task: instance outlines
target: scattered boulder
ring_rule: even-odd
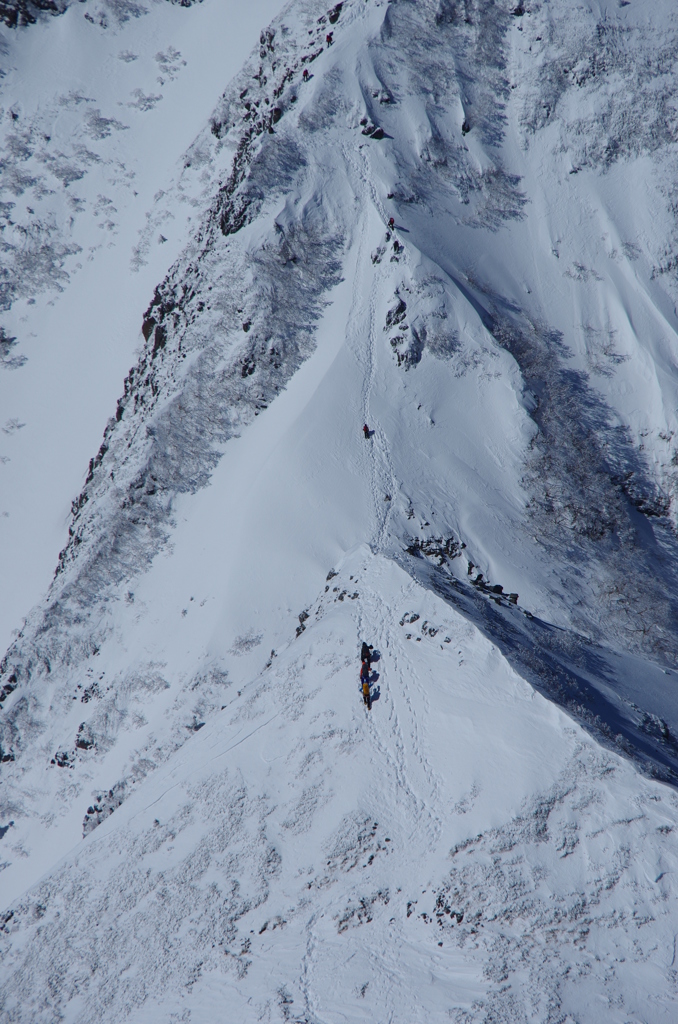
[[[405,318],[407,306],[404,300],[400,298],[397,304],[387,312],[385,330],[388,330],[401,323]]]
[[[127,793],[127,784],[124,780],[117,783],[113,788],[106,792],[99,792],[95,800],[88,808],[83,820],[83,838],[92,831],[116,809],[123,803]]]

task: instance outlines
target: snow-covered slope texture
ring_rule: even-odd
[[[251,57],[197,124],[173,184],[167,171],[138,235],[125,253],[137,275],[161,281],[138,307],[138,286],[118,278],[140,318],[126,343],[140,345],[81,488],[48,596],[31,611],[0,665],[5,929],[3,1007],[7,1020],[206,1019],[456,1021],[671,1020],[676,991],[673,851],[678,763],[676,580],[675,88],[678,41],[671,5],[464,2],[294,1],[265,28]],[[363,711],[356,688],[358,640],[376,644],[372,712]],[[167,264],[158,235],[188,205]],[[63,310],[78,297],[75,274],[54,301]],[[27,33],[72,23],[75,7]]]
[[[478,631],[390,562],[363,549],[344,562],[327,593],[310,607],[307,629],[183,748],[80,846],[4,914],[2,1012],[5,1021],[363,1021],[672,1021],[675,1014],[676,859],[674,833],[678,804],[674,791],[641,778],[616,754],[605,752],[522,680]],[[373,709],[367,714],[356,697],[355,629],[366,624],[381,656],[374,662]],[[418,644],[397,615],[428,622]]]
[[[143,312],[155,287],[182,249],[213,188],[199,177],[174,191],[170,210],[161,206],[162,196],[177,182],[186,149],[210,114],[226,82],[239,70],[266,23],[282,7],[282,0],[253,0],[249,5],[227,2],[180,6],[164,2],[114,6],[89,0],[19,31],[1,29],[3,74],[0,83],[0,118],[2,242],[0,249],[0,472],[0,579],[12,581],[0,589],[0,647],[5,651],[26,610],[43,597],[66,537],[71,502],[82,486],[84,468],[95,451],[135,354]]]

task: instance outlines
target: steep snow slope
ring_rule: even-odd
[[[328,590],[309,609],[308,626],[259,677],[227,697],[227,707],[45,879],[12,907],[4,937],[4,1019],[18,1021],[315,1020],[673,1020],[676,852],[672,834],[678,810],[675,792],[641,778],[616,755],[606,753],[512,672],[493,644],[389,561],[362,548],[344,561]],[[374,666],[374,706],[369,715],[357,699],[354,641],[367,622],[380,655]],[[427,622],[425,631],[397,622],[401,614]]]
[[[34,609],[1,665],[6,932],[3,1012],[9,1020],[203,1019],[227,1004],[226,1019],[357,1020],[670,1020],[675,991],[672,833],[678,807],[672,788],[642,778],[611,746],[651,774],[673,783],[678,765],[675,665],[675,331],[672,200],[676,39],[669,4],[645,14],[627,6],[532,5],[348,2],[330,11],[308,0],[290,4],[272,24],[187,151],[176,184],[155,202],[145,242],[190,196],[194,213],[177,235],[175,260],[142,316],[142,347],[87,474],[48,598]],[[374,708],[367,718],[356,691],[357,644],[364,637],[379,647]]]
[[[4,652],[27,610],[43,596],[67,536],[69,510],[119,394],[121,381],[134,358],[140,320],[152,289],[184,246],[200,197],[201,185],[175,193],[171,211],[158,212],[159,202],[181,169],[183,153],[210,112],[226,81],[238,70],[264,24],[282,5],[281,0],[256,0],[251,4],[203,3],[189,9],[164,2],[159,4],[78,3],[60,18],[38,23],[25,32],[4,32],[0,135],[3,158],[0,180],[0,309],[0,579],[12,582],[0,588],[0,645]]]

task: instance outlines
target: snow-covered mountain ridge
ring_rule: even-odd
[[[197,195],[180,189],[170,210],[162,208],[162,198],[181,169],[182,156],[211,111],[225,80],[241,66],[243,56],[259,38],[260,28],[279,8],[277,0],[253,0],[246,10],[220,5],[181,7],[162,1],[104,29],[84,17],[97,14],[98,6],[75,5],[58,18],[37,23],[25,32],[7,33],[3,86],[3,201],[10,220],[3,232],[4,279],[14,281],[10,309],[3,312],[1,403],[3,407],[0,577],[12,579],[12,587],[0,590],[0,645],[6,649],[24,611],[37,603],[47,589],[67,533],[66,517],[84,481],[83,469],[97,449],[107,420],[114,411],[126,372],[135,359],[139,325],[154,289],[184,245],[196,210],[204,207],[203,182],[196,181]],[[49,69],[50,91],[46,98],[34,67]],[[59,253],[73,249],[80,251],[60,262]],[[96,138],[90,133],[97,116],[101,124]],[[29,295],[16,294],[22,283],[28,285]]]
[[[385,559],[358,552],[334,579],[336,587],[360,589],[355,601],[339,601],[332,588],[317,604],[300,639],[216,718],[94,832],[84,845],[14,906],[6,919],[4,1009],[7,1019],[50,1020],[58,1009],[71,1020],[326,1020],[375,1018],[381,1020],[617,1020],[620,1006],[628,1019],[672,1019],[673,900],[675,793],[642,780],[619,757],[606,754],[519,679],[479,633]],[[355,609],[369,623],[380,649],[378,695],[367,723],[355,712]],[[440,633],[415,645],[382,600],[385,592],[411,617],[417,612]],[[539,793],[516,806],[514,793],[539,772]],[[532,740],[516,749],[512,736]]]
[[[336,1019],[352,990],[354,1019],[586,1020],[669,1019],[674,990],[671,832],[677,807],[672,790],[640,778],[615,750],[656,778],[676,782],[678,711],[672,691],[675,661],[676,327],[673,207],[676,33],[668,3],[645,13],[631,5],[349,2],[332,6],[299,0],[272,21],[144,216],[124,214],[137,234],[130,265],[146,280],[162,266],[156,237],[175,217],[178,227],[151,303],[133,285],[140,348],[77,498],[49,597],[32,611],[0,665],[6,903],[27,892],[7,913],[6,1019],[163,1019],[200,1017],[228,991],[231,1019]],[[374,709],[366,722],[354,687],[358,636],[379,647]],[[78,285],[66,224],[57,230],[65,261],[57,311]],[[8,316],[38,328],[38,315],[9,295]],[[419,887],[433,901],[416,914],[422,941],[407,936]],[[55,953],[83,942],[55,968],[61,980],[43,1001]],[[79,920],[109,920],[117,921],[105,944],[99,922],[76,938]],[[443,993],[417,999],[435,962]],[[5,343],[12,376],[25,373],[20,347]],[[608,1009],[587,1017],[586,1000],[601,997]],[[170,877],[161,914],[155,915],[157,887]],[[336,975],[342,948],[359,963]],[[99,24],[101,33],[132,32],[128,25]],[[74,8],[49,25],[74,24]],[[208,0],[189,16],[211,18]]]

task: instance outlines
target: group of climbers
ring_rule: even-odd
[[[302,73],[302,78],[304,82],[308,82],[310,77],[309,69],[305,67]],[[333,43],[333,33],[331,32],[326,35],[326,44],[329,48]]]
[[[371,668],[372,647],[363,641],[361,651],[361,661],[360,680],[362,689],[363,701],[368,710],[371,710],[370,678]]]
[[[371,701],[370,682],[371,674],[372,646],[363,641],[362,643],[360,656],[361,660],[360,677],[360,681],[363,699],[365,705],[368,710],[371,710]],[[365,439],[370,439],[371,433],[369,426],[366,422],[362,428]],[[393,232],[395,228],[395,221],[393,215],[388,219],[388,227],[389,231]],[[326,43],[329,47],[333,42],[333,33],[327,33]],[[309,73],[308,69],[304,69],[302,78],[306,83],[309,79]]]
[[[370,686],[372,647],[363,641],[361,649],[361,659],[360,680],[364,705],[371,711],[371,699]],[[370,439],[372,433],[367,423],[364,423],[362,428],[365,440]],[[395,227],[395,221],[393,217],[390,217],[388,223],[389,230],[393,231]]]

